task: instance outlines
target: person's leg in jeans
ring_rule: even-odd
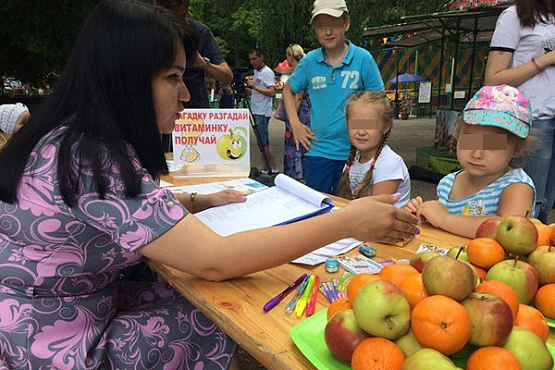
[[[262,155],[262,160],[264,164],[266,171],[277,172],[277,167],[275,163],[274,155],[272,146],[270,145],[268,127],[270,118],[263,115],[252,114],[257,126],[260,138],[260,142],[262,147],[265,152],[272,169],[268,168],[263,156]]]
[[[547,217],[553,206],[555,198],[555,119],[549,120],[534,120],[532,126],[532,143],[525,155],[524,169],[534,182],[536,189],[536,206],[535,211],[536,217],[546,224]]]
[[[333,195],[336,192],[340,177],[346,161],[333,160],[319,157],[305,156],[303,163],[305,178],[305,184],[315,190]]]

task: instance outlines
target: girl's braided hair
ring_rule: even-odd
[[[347,103],[346,108],[347,122],[349,118],[349,112],[353,105],[358,102],[377,105],[381,108],[382,113],[381,118],[386,126],[389,125],[390,129],[384,134],[372,161],[370,169],[366,174],[361,183],[357,185],[355,189],[351,189],[349,175],[350,171],[350,167],[353,163],[355,159],[357,151],[355,147],[351,145],[350,154],[347,163],[347,168],[343,173],[339,183],[337,195],[347,199],[356,199],[366,195],[372,183],[373,174],[376,163],[390,135],[394,114],[394,106],[390,100],[384,92],[367,91],[363,91],[352,96]]]

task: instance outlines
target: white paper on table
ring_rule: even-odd
[[[325,262],[325,260],[329,257],[315,254],[316,253],[310,253],[308,254],[303,256],[295,260],[291,261],[292,263],[308,265],[312,266]]]
[[[199,184],[195,185],[179,186],[168,188],[174,193],[189,193],[196,192],[200,194],[210,194],[229,189],[239,191],[248,194],[269,188],[267,186],[249,178],[242,178],[238,179],[230,180],[222,182]]]
[[[304,264],[313,266],[314,265],[325,262],[326,259],[337,255],[345,253],[351,250],[361,244],[362,242],[357,240],[353,238],[346,238],[330,244],[320,248],[297,259],[292,261],[292,263]]]
[[[173,184],[165,181],[164,180],[160,180],[159,185],[160,187],[164,188],[173,186]]]

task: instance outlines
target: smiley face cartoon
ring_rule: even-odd
[[[191,163],[196,161],[200,159],[200,154],[196,149],[189,145],[186,145],[181,154],[180,159],[186,162]]]
[[[235,161],[240,159],[244,156],[247,151],[246,129],[241,127],[234,129],[229,129],[229,134],[223,135],[219,138],[216,145],[218,154],[222,159],[227,160]],[[241,131],[243,131],[245,136],[241,135]]]

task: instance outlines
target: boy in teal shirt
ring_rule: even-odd
[[[308,53],[301,61],[289,79],[284,89],[283,96],[286,111],[290,121],[297,148],[301,145],[308,150],[304,160],[305,180],[307,185],[321,192],[335,193],[346,161],[348,157],[350,146],[345,111],[346,102],[351,95],[361,90],[380,91],[384,89],[382,78],[373,57],[368,51],[353,44],[344,37],[350,25],[348,10],[344,0],[315,0],[311,21],[321,47]],[[294,94],[308,89],[311,103],[311,128],[301,124],[296,111]]]

